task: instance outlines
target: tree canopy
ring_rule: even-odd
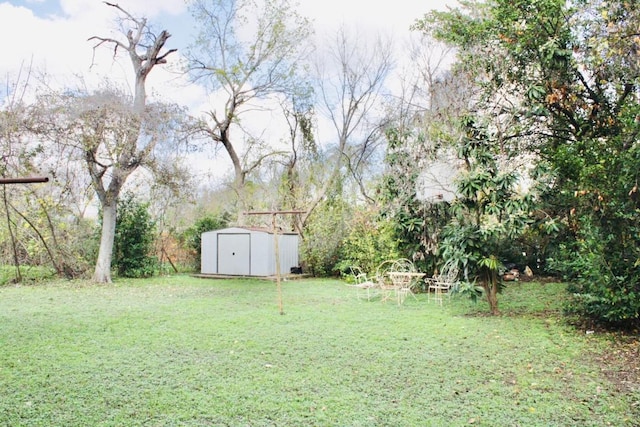
[[[533,172],[538,215],[554,222],[550,229],[558,231],[552,246],[547,250],[550,266],[572,282],[575,310],[611,322],[622,322],[640,318],[640,257],[637,227],[640,220],[636,194],[639,164],[638,22],[635,10],[626,1],[499,1],[463,2],[460,8],[444,12],[432,12],[416,23],[416,28],[457,47],[457,68],[473,73],[480,90],[472,113],[475,118],[493,110],[495,120],[507,111],[518,119],[510,129],[511,147],[534,156],[536,167]],[[503,94],[507,104],[495,101]]]

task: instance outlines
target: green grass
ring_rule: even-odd
[[[405,305],[359,300],[354,289],[332,279],[283,282],[285,316],[279,314],[274,283],[254,280],[208,280],[185,277],[169,277],[97,286],[80,283],[52,283],[46,286],[0,287],[0,426],[506,426],[574,426],[635,425],[638,395],[620,393],[604,376],[595,356],[606,349],[607,341],[597,334],[588,335],[565,326],[557,315],[563,285],[515,284],[501,298],[503,317],[484,316],[485,304],[474,305],[453,299],[440,308],[419,294],[417,302],[410,297]]]

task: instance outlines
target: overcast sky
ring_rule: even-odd
[[[62,79],[78,75],[92,75],[97,78],[102,73],[112,76],[128,71],[126,60],[115,64],[105,48],[101,50],[103,54],[92,69],[92,43],[86,40],[93,35],[107,36],[114,33],[114,8],[108,7],[100,0],[0,0],[0,39],[3,59],[0,63],[0,76],[5,80],[9,77],[14,77],[21,64],[33,63],[38,69],[46,68],[48,73]],[[392,34],[399,40],[409,34],[409,27],[413,21],[431,9],[444,7],[448,4],[453,4],[453,0],[397,0],[393,1],[359,0],[301,0],[298,8],[301,14],[310,18],[313,22],[319,35],[330,34],[340,23],[373,32],[378,30]],[[156,28],[166,29],[173,35],[166,46],[183,50],[191,40],[193,25],[184,0],[111,0],[134,14],[146,16]],[[156,76],[155,80],[176,79],[175,75]],[[189,97],[182,86],[178,92],[183,97]]]
[[[113,59],[112,50],[105,47],[97,50],[97,56],[93,56],[93,43],[87,40],[91,35],[118,37],[115,21],[116,10],[105,5],[102,0],[0,0],[0,44],[3,58],[0,62],[0,77],[4,85],[15,82],[19,68],[28,69],[31,63],[36,70],[45,70],[54,84],[76,86],[80,75],[91,85],[101,81],[105,76],[112,80],[123,81],[131,76],[130,65],[127,58]],[[431,9],[442,9],[456,3],[452,0],[299,0],[298,12],[312,20],[319,41],[334,34],[337,26],[356,27],[361,34],[382,32],[391,35],[399,43],[410,34],[409,26]],[[184,0],[110,0],[136,16],[146,16],[154,28],[168,30],[172,35],[165,47],[178,49],[178,53],[168,58],[175,62],[192,39],[194,25]],[[201,113],[207,103],[204,89],[189,83],[184,75],[169,71],[169,66],[155,68],[148,80],[149,93],[154,93],[155,87],[163,98],[188,106],[194,114]]]

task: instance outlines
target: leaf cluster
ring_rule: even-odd
[[[155,238],[155,223],[149,213],[147,204],[137,202],[132,194],[128,193],[118,202],[116,230],[115,231],[113,265],[120,277],[151,277],[155,272],[157,263],[156,258],[152,255]]]

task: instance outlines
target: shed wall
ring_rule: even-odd
[[[201,274],[217,274],[217,231],[202,232],[201,239]]]

